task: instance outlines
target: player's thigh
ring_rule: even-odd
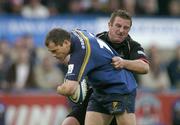
[[[63,122],[61,125],[80,125],[80,124],[76,118],[74,117],[67,117]]]
[[[74,118],[75,119],[78,121],[79,125],[84,125],[85,116],[86,112],[86,105],[82,104],[81,106],[80,104],[78,105],[73,106],[72,110],[66,118],[66,119],[70,117],[70,119]],[[73,121],[75,121],[74,119]]]
[[[118,114],[114,117],[116,117],[116,122],[117,120],[118,125],[136,125],[136,117],[134,113],[127,113],[126,111],[122,114]]]
[[[84,123],[86,112],[87,107],[89,100],[90,95],[91,97],[92,89],[89,89],[85,100],[82,104],[75,104],[72,106],[72,110],[67,117],[67,118],[70,117],[74,118],[78,121],[79,125],[84,125]]]
[[[112,120],[113,116],[111,115],[100,113],[99,112],[87,111],[86,114],[85,121],[85,125],[109,125]]]

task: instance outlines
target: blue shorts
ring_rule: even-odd
[[[126,94],[112,94],[108,95],[106,94],[102,94],[94,92],[93,93],[90,98],[89,101],[87,109],[87,111],[93,111],[101,113],[109,114],[110,115],[121,114],[125,112],[125,110],[129,113],[134,113],[135,111],[135,102],[136,94],[136,90],[134,90],[130,93]]]

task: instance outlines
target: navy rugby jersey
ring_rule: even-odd
[[[128,93],[135,89],[137,86],[136,82],[133,75],[130,71],[123,69],[119,70],[114,68],[111,63],[112,61],[112,57],[117,56],[118,56],[117,52],[109,46],[103,41],[91,34],[83,30],[75,30],[71,32],[71,45],[70,60],[68,66],[68,70],[66,75],[66,79],[77,81],[81,81],[86,75],[91,84],[90,84],[93,88],[94,89],[98,89],[105,93],[109,94],[113,93],[117,93],[121,94]]]

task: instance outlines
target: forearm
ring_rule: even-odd
[[[129,70],[133,72],[139,73],[140,74],[144,74],[148,73],[149,69],[149,64],[140,59],[134,60],[129,60],[123,59],[120,57],[116,56],[112,58],[112,64],[116,69],[120,69],[124,68]]]
[[[123,68],[124,68],[129,70],[140,74],[144,74],[148,73],[149,69],[149,64],[143,61],[143,60],[137,59],[139,60],[123,60],[123,65],[124,63]]]
[[[57,87],[57,93],[65,96],[70,96],[74,94],[79,84],[79,82],[70,80],[65,80],[67,81]]]

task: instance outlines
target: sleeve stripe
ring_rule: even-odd
[[[83,39],[85,43],[86,49],[85,57],[80,70],[78,77],[78,81],[80,81],[84,72],[85,69],[90,57],[91,53],[91,49],[88,37],[87,37],[80,31],[76,30],[76,31]]]

